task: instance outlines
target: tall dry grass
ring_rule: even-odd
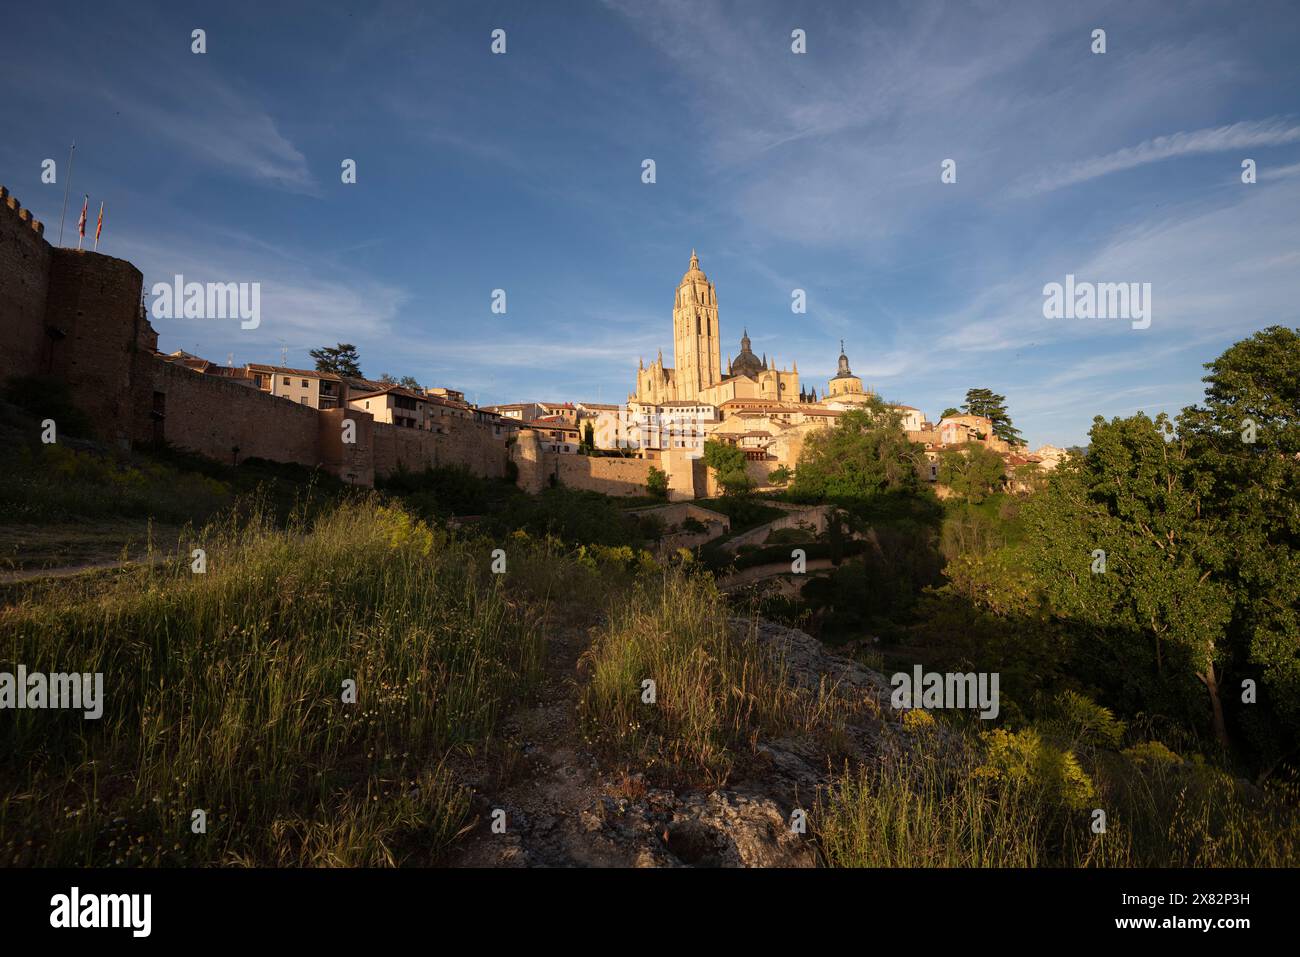
[[[592,739],[642,769],[670,780],[717,785],[725,782],[738,760],[755,744],[760,734],[804,733],[834,740],[849,705],[829,683],[814,691],[797,687],[789,678],[784,661],[750,634],[737,634],[729,627],[727,602],[710,577],[673,566],[654,578],[644,578],[610,609],[607,621],[582,661],[589,677],[581,703],[584,722]],[[645,681],[654,681],[655,702],[647,704]]]
[[[372,498],[342,507],[310,523],[302,517],[279,529],[256,510],[235,514],[179,543],[182,559],[128,569],[109,585],[68,586],[0,612],[0,671],[102,672],[106,701],[103,718],[91,722],[78,713],[32,710],[7,712],[0,728],[0,863],[76,865],[151,864],[388,864],[434,860],[462,826],[469,802],[443,762],[457,746],[489,737],[502,710],[534,687],[544,640],[536,602],[510,594],[502,576],[490,574],[491,542],[454,538]],[[193,546],[206,549],[207,572],[195,575],[187,555]],[[192,810],[207,812],[207,834],[192,833]],[[342,702],[344,680],[356,681],[357,704]],[[518,556],[531,547],[525,542],[510,545]]]

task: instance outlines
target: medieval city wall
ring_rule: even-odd
[[[375,434],[376,424],[371,413],[352,409],[336,408],[319,411],[318,417],[318,453],[323,468],[346,483],[373,487],[375,476]]]
[[[145,339],[140,305],[143,276],[131,263],[111,257],[72,249],[52,249],[44,321],[59,332],[61,337],[52,344],[49,372],[68,383],[73,401],[91,419],[99,439],[122,446],[131,444],[134,404],[132,390],[136,354],[153,348]]]
[[[607,495],[629,497],[646,495],[649,470],[653,463],[643,459],[603,457],[542,452],[535,430],[521,429],[511,450],[511,457],[518,469],[517,485],[526,492],[536,493],[553,484],[600,492]]]
[[[226,380],[200,374],[161,360],[151,362],[152,392],[165,396],[162,438],[173,445],[228,463],[253,457],[312,466],[320,464],[317,411]]]
[[[5,187],[0,187],[0,347],[0,380],[15,376],[36,375],[42,373],[50,342],[44,331],[44,322],[51,246],[43,239],[43,228]]]
[[[648,495],[647,484],[651,463],[641,459],[605,457],[546,453],[551,472],[557,476],[558,483],[567,487],[591,490],[615,497],[631,497]]]
[[[204,375],[156,357],[157,335],[141,308],[143,275],[129,262],[94,252],[50,247],[41,226],[4,187],[0,187],[0,381],[22,376],[50,375],[67,382],[73,402],[85,413],[98,439],[122,446],[151,444],[160,440],[226,463],[254,457],[324,468],[345,481],[368,486],[402,461],[411,466],[459,464],[484,477],[503,477],[506,459],[504,440],[473,420],[448,419],[446,435],[377,425],[368,413],[342,409],[318,411],[218,377]],[[342,442],[343,419],[352,419],[355,442]]]
[[[466,420],[445,434],[401,427],[385,423],[374,423],[374,475],[381,477],[391,474],[401,465],[413,472],[427,467],[460,466],[481,477],[500,478],[505,474],[506,453],[504,440],[493,436],[488,428]]]
[[[446,420],[449,431],[445,434],[435,434],[435,465],[457,465],[465,467],[475,475],[491,478],[503,478],[506,473],[507,452],[505,438],[494,435],[492,428],[462,417],[450,417]]]

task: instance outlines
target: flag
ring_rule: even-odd
[[[78,224],[79,236],[79,243],[78,248],[81,249],[81,243],[85,236],[85,230],[87,218],[88,204],[88,193],[83,202],[83,207]]]
[[[98,216],[97,226],[95,236],[95,241],[96,247],[102,231],[104,204],[101,200],[101,207]]]

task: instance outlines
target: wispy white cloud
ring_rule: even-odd
[[[1045,173],[1026,187],[1023,192],[1030,194],[1063,188],[1117,172],[1185,156],[1234,150],[1283,145],[1300,142],[1300,125],[1284,118],[1275,117],[1265,120],[1247,121],[1211,128],[1180,132],[1151,138],[1135,145],[1061,166]]]
[[[206,76],[182,93],[158,81],[145,88],[133,86],[129,91],[105,84],[94,91],[106,104],[136,123],[150,142],[166,142],[189,153],[196,160],[287,191],[315,195],[320,191],[303,153],[282,134],[275,120],[251,98],[238,92],[224,81]]]
[[[303,263],[286,256],[271,254],[259,240],[227,230],[217,242],[154,230],[145,235],[130,232],[115,238],[114,254],[133,262],[144,274],[144,290],[147,296],[155,282],[171,283],[177,273],[194,282],[258,282],[261,289],[261,324],[255,329],[241,329],[238,320],[154,319],[163,349],[207,350],[209,359],[222,360],[233,351],[237,362],[277,360],[281,346],[289,349],[292,362],[305,362],[307,350],[324,344],[345,341],[376,348],[400,335],[399,317],[410,296],[403,288],[367,275]]]

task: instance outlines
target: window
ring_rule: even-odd
[[[286,386],[290,385],[290,379],[287,377],[283,377],[282,383]]]
[[[307,388],[308,386],[308,380],[302,378],[301,383],[301,384],[303,388]]]

